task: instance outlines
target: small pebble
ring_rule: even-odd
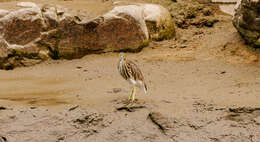
[[[118,93],[122,91],[122,89],[120,88],[113,88],[113,92],[116,93]]]

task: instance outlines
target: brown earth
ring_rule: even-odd
[[[212,27],[192,25],[184,28],[178,28],[176,39],[159,42],[153,42],[139,53],[126,53],[127,57],[137,63],[143,72],[148,86],[148,95],[143,95],[142,90],[137,92],[137,101],[132,104],[127,104],[127,99],[130,92],[130,85],[122,79],[117,70],[118,53],[92,54],[79,59],[71,60],[52,60],[30,67],[18,68],[8,71],[0,70],[0,141],[17,142],[73,142],[94,141],[119,142],[123,141],[130,142],[134,141],[157,142],[185,141],[190,142],[227,142],[231,141],[242,142],[260,142],[260,136],[260,50],[246,46],[231,23],[231,16],[218,11],[214,18],[220,20]],[[58,1],[54,3],[75,3],[75,8],[84,8],[83,2],[95,3],[100,1]],[[98,8],[97,13],[103,11]],[[0,9],[4,5],[0,4]]]

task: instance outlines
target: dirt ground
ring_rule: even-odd
[[[137,91],[136,100],[133,104],[127,104],[127,99],[130,92],[130,85],[118,74],[117,67],[119,57],[118,53],[109,53],[88,55],[80,59],[68,60],[50,60],[34,66],[17,68],[9,71],[0,70],[0,142],[86,142],[124,142],[175,142],[260,142],[260,51],[245,45],[243,41],[231,23],[231,16],[220,12],[215,16],[220,20],[211,27],[201,27],[191,26],[187,28],[177,28],[177,34],[176,39],[159,42],[152,42],[139,53],[126,53],[127,58],[136,62],[141,69],[148,85],[148,95],[144,95],[141,90]],[[83,0],[67,1],[76,3]],[[4,5],[0,4],[0,8]]]

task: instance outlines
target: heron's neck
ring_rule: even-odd
[[[122,66],[124,62],[124,58],[120,58],[120,62],[119,60],[120,66]]]
[[[124,61],[124,56],[120,56],[120,62],[123,61]]]

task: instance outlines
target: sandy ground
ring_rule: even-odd
[[[177,38],[172,40],[157,42],[153,42],[139,53],[126,53],[127,58],[136,62],[144,74],[148,87],[148,95],[144,95],[140,89],[137,93],[137,100],[132,104],[127,104],[127,99],[130,92],[130,86],[117,72],[118,53],[93,54],[85,56],[81,59],[48,61],[31,67],[17,68],[10,71],[0,70],[0,141],[17,142],[81,142],[85,141],[110,142],[133,141],[156,142],[186,141],[191,142],[227,142],[231,141],[242,142],[260,142],[260,72],[259,51],[246,46],[232,25],[230,15],[218,15],[221,21],[215,24],[213,28],[201,28],[177,29]]]

